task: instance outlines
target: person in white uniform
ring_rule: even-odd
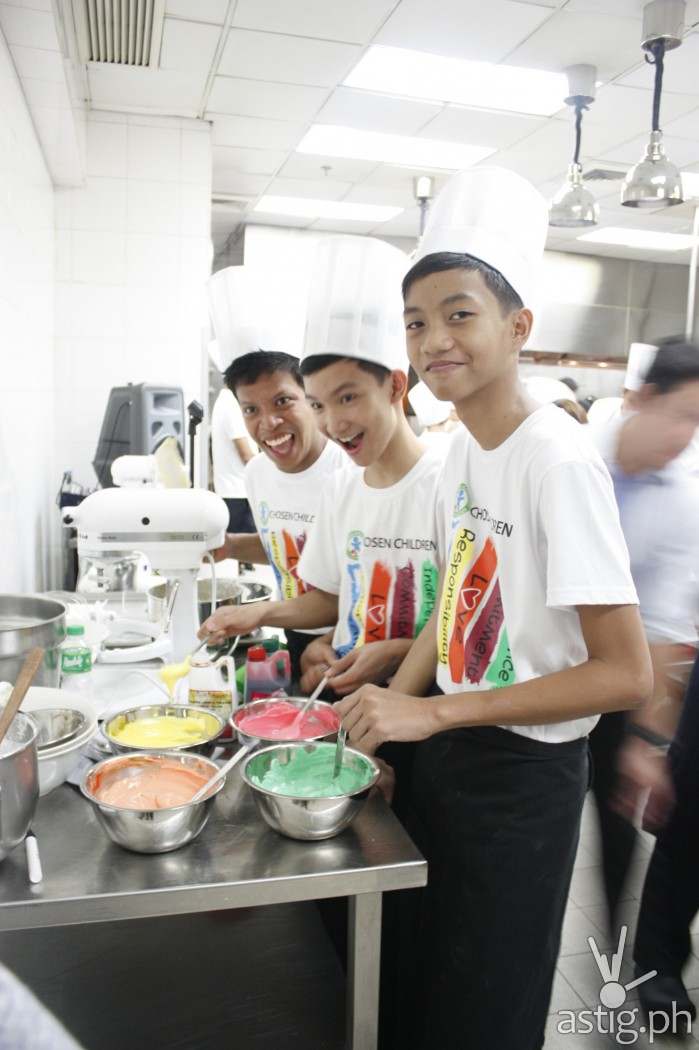
[[[309,629],[336,618],[330,653],[326,644],[310,647],[304,657],[304,687],[311,688],[330,669],[332,689],[341,696],[366,681],[384,682],[392,675],[431,614],[436,599],[441,547],[437,522],[439,456],[426,450],[410,429],[402,407],[408,369],[402,325],[400,283],[408,261],[400,251],[373,238],[326,237],[318,246],[301,367],[307,398],[320,429],[355,467],[335,474],[323,487],[315,527],[305,546],[298,567],[299,577],[314,588],[287,601],[218,611],[204,626],[212,633],[232,633],[262,625]]]
[[[547,232],[547,203],[527,181],[509,170],[481,167],[454,176],[434,203],[416,261],[403,282],[408,351],[412,367],[438,398],[453,401],[464,428],[455,434],[445,464],[440,494],[442,539],[448,549],[439,605],[386,690],[367,684],[338,704],[353,744],[371,753],[386,741],[420,741],[415,758],[408,827],[429,863],[429,880],[417,929],[409,927],[402,959],[403,1028],[393,1044],[428,1050],[537,1050],[541,1048],[589,772],[587,737],[600,712],[642,704],[651,688],[651,667],[609,473],[580,426],[553,405],[538,406],[521,387],[517,358],[530,333],[535,285]],[[435,676],[444,696],[423,698]]]
[[[229,511],[229,522],[227,531],[233,533],[251,533],[256,530],[247,498],[244,479],[245,465],[252,459],[254,452],[250,444],[240,407],[233,393],[228,387],[224,387],[219,393],[213,407],[211,417],[211,444],[214,491],[224,499]]]

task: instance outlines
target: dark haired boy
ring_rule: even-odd
[[[405,269],[405,256],[387,244],[370,238],[338,237],[323,239],[318,250],[301,368],[309,407],[321,431],[361,469],[339,472],[325,482],[315,527],[301,557],[298,575],[315,589],[290,601],[266,603],[249,609],[231,608],[219,611],[204,626],[209,633],[232,633],[263,625],[305,630],[336,619],[331,651],[323,642],[306,651],[304,685],[313,686],[331,665],[333,689],[341,696],[367,681],[385,682],[394,672],[431,614],[436,597],[440,546],[437,529],[439,457],[424,450],[408,424],[402,406],[408,380],[398,286]]]
[[[273,568],[281,600],[290,600],[307,590],[298,573],[299,558],[316,523],[321,494],[334,474],[346,467],[346,460],[339,449],[318,431],[314,415],[306,400],[298,360],[286,353],[255,350],[234,359],[224,374],[226,384],[238,400],[248,433],[261,450],[245,467],[245,485],[257,532],[253,534],[229,534],[217,557],[231,557],[250,562],[269,562]],[[294,678],[300,677],[300,658],[309,643],[329,630],[336,620],[330,615],[318,625],[286,631]]]
[[[534,320],[529,305],[547,231],[547,207],[537,191],[514,172],[479,167],[454,177],[433,205],[417,262],[403,281],[409,359],[418,374],[439,399],[452,401],[464,426],[453,438],[442,475],[442,542],[447,543],[439,606],[386,691],[368,684],[338,704],[353,743],[370,752],[386,741],[420,741],[415,756],[409,827],[429,863],[429,881],[411,951],[403,953],[403,1044],[422,1050],[537,1050],[541,1047],[589,772],[586,735],[600,712],[642,703],[651,685],[650,666],[609,474],[579,425],[554,406],[533,403],[518,379],[518,356]],[[444,696],[423,699],[435,676]]]

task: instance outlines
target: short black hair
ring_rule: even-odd
[[[439,252],[424,256],[406,274],[402,283],[402,292],[404,300],[415,281],[432,274],[453,269],[460,269],[480,273],[486,285],[497,300],[503,314],[522,309],[524,304],[520,296],[497,270],[475,257],[465,253]]]
[[[304,377],[312,375],[333,364],[341,362],[350,362],[355,364],[363,371],[373,376],[382,385],[390,374],[390,370],[383,365],[362,359],[332,354],[310,356],[301,363],[301,373]]]
[[[660,394],[669,392],[686,382],[699,380],[699,345],[687,342],[682,336],[665,340],[660,346],[644,378],[644,383],[654,385]]]
[[[288,354],[281,352],[253,351],[233,361],[222,375],[227,386],[235,395],[237,391],[237,387],[242,384],[251,384],[257,381],[260,377],[280,372],[289,374],[300,388],[303,389],[303,382],[298,359]]]

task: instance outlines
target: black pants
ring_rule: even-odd
[[[285,634],[288,649],[290,657],[292,680],[295,689],[300,680],[301,674],[301,667],[300,665],[301,657],[307,646],[319,636],[312,634],[286,629]]]
[[[637,835],[634,826],[612,808],[617,776],[617,761],[620,748],[624,739],[627,716],[626,712],[611,712],[602,716],[589,737],[592,762],[592,788],[597,810],[600,830],[603,877],[608,914],[609,929],[613,939],[618,938],[618,908],[635,849]]]
[[[223,498],[229,512],[229,520],[227,532],[232,533],[254,533],[257,531],[249,504],[247,499],[243,498]]]
[[[388,1015],[382,1020],[382,1046],[420,1050],[539,1050],[542,1044],[569,885],[578,843],[580,816],[589,778],[587,740],[548,745],[496,728],[479,728],[442,733],[418,745],[414,759],[410,814],[406,826],[429,863],[428,887],[420,895],[392,894],[408,901],[404,922],[393,921],[400,938],[392,945],[393,971],[382,1001]]]
[[[691,951],[691,923],[699,907],[699,658],[693,668],[677,733],[670,752],[670,762],[677,802],[669,821],[657,838],[645,882],[641,903],[634,954],[634,959],[643,972],[656,968],[662,976],[681,977],[683,967]]]

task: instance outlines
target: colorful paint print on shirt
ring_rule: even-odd
[[[501,687],[516,682],[516,675],[508,640],[498,573],[497,551],[491,538],[487,537],[482,547],[477,551],[477,538],[474,532],[459,523],[469,504],[466,488],[463,484],[458,491],[452,523],[453,533],[440,604],[438,628],[438,661],[448,666],[451,679],[456,685],[465,681],[478,686],[484,678],[494,687]]]

